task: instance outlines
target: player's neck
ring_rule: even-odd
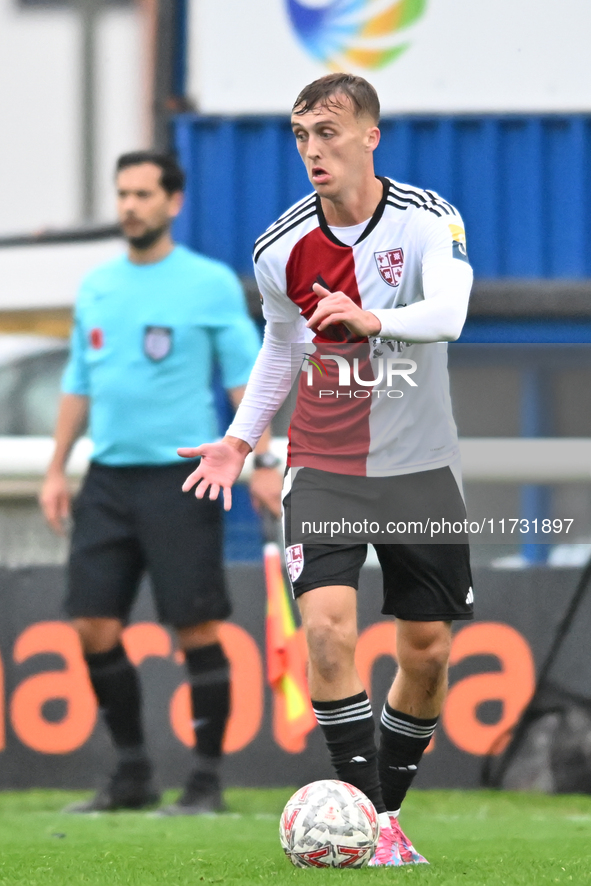
[[[135,247],[130,243],[128,247],[128,258],[133,263],[142,265],[156,263],[161,261],[167,257],[172,251],[175,245],[169,232],[165,232],[156,242],[146,249],[139,249]]]
[[[333,197],[321,197],[322,207],[327,225],[335,227],[345,227],[355,225],[367,220],[372,217],[383,196],[383,184],[372,172],[370,177],[362,183]]]

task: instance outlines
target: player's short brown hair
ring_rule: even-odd
[[[303,89],[295,100],[292,111],[296,115],[302,115],[312,110],[318,106],[329,106],[343,107],[342,97],[346,97],[353,107],[356,116],[367,115],[377,124],[380,118],[380,105],[378,96],[374,87],[362,77],[345,73],[333,73],[322,77],[312,82]]]

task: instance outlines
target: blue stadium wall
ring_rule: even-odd
[[[478,278],[591,278],[590,224],[591,220],[591,115],[511,116],[415,117],[386,118],[381,123],[382,139],[375,158],[378,172],[412,184],[436,190],[461,210],[467,227],[470,257]],[[286,117],[242,117],[226,118],[183,115],[174,120],[174,137],[181,160],[188,173],[187,201],[177,228],[177,236],[192,247],[230,263],[240,274],[252,274],[251,251],[254,240],[282,211],[311,190],[296,149]]]

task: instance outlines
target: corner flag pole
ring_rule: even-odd
[[[282,558],[277,540],[278,522],[268,510],[263,513],[264,547],[264,562],[267,598],[266,638],[267,678],[273,692],[274,705],[273,720],[273,730],[276,741],[283,749],[293,753],[301,752],[305,747],[307,734],[317,725],[310,701],[306,678],[307,654],[302,630],[296,627],[290,596],[287,590],[282,570]]]

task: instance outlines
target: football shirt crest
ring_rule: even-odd
[[[285,554],[287,570],[292,583],[296,581],[302,572],[304,564],[304,559],[303,544],[295,544],[286,548]]]
[[[374,253],[374,255],[379,272],[383,280],[389,285],[395,287],[399,285],[402,274],[404,259],[403,249],[399,248]]]

